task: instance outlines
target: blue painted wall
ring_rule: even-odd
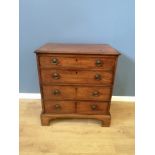
[[[115,83],[113,95],[130,96],[134,95],[134,45],[134,0],[20,0],[20,58],[19,62],[20,66],[20,93],[35,93],[39,92],[39,88],[37,72],[36,60],[33,51],[42,45],[47,42],[79,43],[108,43],[119,50],[122,54],[119,60]]]

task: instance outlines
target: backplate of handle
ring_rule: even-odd
[[[54,95],[60,95],[61,94],[60,90],[56,89],[57,90],[53,90],[52,93]]]
[[[98,91],[94,91],[92,94],[92,96],[96,96],[94,97],[100,96],[100,92]]]
[[[60,110],[61,108],[62,107],[58,104],[55,104],[54,107],[56,110]]]
[[[52,78],[58,80],[56,79],[60,79],[60,75],[57,73],[53,73],[52,76]]]
[[[96,74],[94,78],[96,79],[94,80],[101,80],[102,78],[103,77],[99,74]]]
[[[57,58],[52,58],[52,59],[51,63],[57,65],[59,62]]]
[[[103,66],[103,61],[98,59],[97,59],[95,63],[97,67],[99,67]]]
[[[97,109],[97,105],[93,104],[92,103],[91,108],[92,110],[96,110]]]

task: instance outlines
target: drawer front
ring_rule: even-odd
[[[106,114],[108,111],[108,104],[110,103],[106,102],[78,102],[77,105],[77,113],[82,114]]]
[[[46,113],[50,113],[63,114],[71,113],[75,113],[75,103],[71,101],[44,101],[45,111]]]
[[[75,56],[70,57],[62,56],[40,56],[40,64],[41,68],[83,68],[88,69],[92,68],[99,69],[109,70],[113,70],[115,64],[116,58],[113,56],[95,57],[84,56],[82,57]]]
[[[76,89],[74,87],[66,86],[43,86],[43,96],[44,100],[62,100],[75,99],[76,95]]]
[[[78,87],[77,92],[77,99],[80,100],[90,100],[105,101],[109,101],[111,98],[111,88],[109,87]]]
[[[39,61],[40,59],[40,67],[43,68],[57,68],[68,67],[72,67],[76,65],[76,58],[72,57],[68,57],[52,56],[40,56]]]
[[[42,82],[45,84],[56,83],[60,84],[64,83],[73,84],[100,84],[111,85],[113,80],[113,73],[110,71],[73,71],[51,70],[47,69],[45,70],[41,70],[41,74]]]

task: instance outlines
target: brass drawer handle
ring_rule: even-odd
[[[92,94],[92,96],[96,96],[94,97],[100,96],[100,92],[98,91],[94,91]]]
[[[57,65],[59,62],[57,58],[53,58],[51,62],[53,62],[51,63]]]
[[[56,80],[59,79],[60,79],[60,75],[57,73],[53,73],[52,76],[52,78]]]
[[[96,79],[94,80],[101,80],[102,78],[103,77],[99,74],[96,74],[94,78]]]
[[[92,106],[91,104],[91,109],[94,110],[96,110],[97,109],[97,105],[93,104]]]
[[[56,110],[60,110],[61,108],[62,107],[58,104],[55,104],[54,107]]]
[[[56,89],[57,90],[53,90],[52,94],[55,95],[60,95],[61,94],[60,90]]]
[[[99,67],[103,66],[103,64],[102,60],[97,59],[96,62],[96,66]]]

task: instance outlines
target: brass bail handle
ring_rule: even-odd
[[[51,63],[57,65],[59,62],[57,58],[53,58],[51,62],[53,62]]]
[[[57,73],[53,73],[52,76],[52,78],[58,80],[56,79],[60,79],[60,75]]]
[[[99,74],[96,74],[94,78],[97,80],[101,80],[102,78],[103,77]]]
[[[96,64],[97,67],[99,67],[103,66],[103,61],[98,59],[97,59],[95,64]]]
[[[57,110],[60,110],[61,108],[62,107],[58,104],[55,104],[54,108]]]
[[[61,94],[60,90],[57,89],[52,92],[54,96],[55,95],[60,95]]]
[[[97,109],[97,105],[93,104],[92,106],[91,104],[91,109],[94,110],[96,110]]]
[[[100,96],[100,92],[99,91],[95,91],[91,94],[96,97],[99,96]]]

